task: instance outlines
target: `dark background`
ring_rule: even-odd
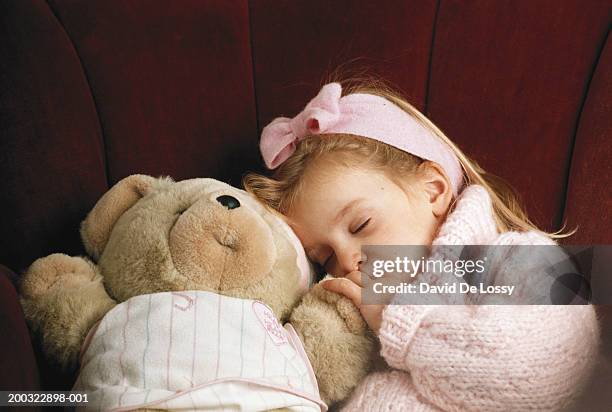
[[[109,0],[5,0],[0,3],[0,263],[7,265],[0,277],[0,389],[36,388],[40,380],[12,283],[34,259],[54,252],[83,254],[77,226],[102,193],[118,180],[132,173],[172,176],[176,179],[210,176],[238,185],[245,170],[263,170],[258,150],[259,130],[276,115],[294,116],[317,91],[333,71],[348,76],[367,74],[386,78],[484,168],[507,179],[523,197],[531,217],[545,230],[558,230],[564,221],[580,230],[565,243],[612,243],[612,45],[608,39],[612,14],[610,1],[496,0],[343,1]],[[43,386],[67,387],[71,377],[62,379],[41,360]],[[610,308],[600,307],[603,320],[609,322]],[[612,381],[589,385],[600,392]]]

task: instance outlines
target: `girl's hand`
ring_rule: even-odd
[[[385,305],[367,305],[363,304],[361,299],[363,286],[360,271],[354,271],[341,278],[335,278],[322,281],[321,284],[325,289],[342,295],[350,299],[359,310],[362,316],[370,328],[374,333],[378,334],[382,320],[382,315]]]

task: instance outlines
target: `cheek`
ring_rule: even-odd
[[[311,236],[306,232],[294,226],[290,226],[293,232],[296,236],[301,244],[303,245],[310,244],[310,240]]]
[[[418,209],[412,209],[410,210],[397,210],[389,215],[392,218],[386,222],[384,230],[382,231],[383,235],[387,237],[385,243],[389,244],[408,245],[431,245],[437,231],[439,225],[437,220],[433,214],[426,210]]]

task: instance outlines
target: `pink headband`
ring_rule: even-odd
[[[272,170],[283,163],[295,150],[297,141],[314,134],[351,134],[370,138],[393,146],[423,159],[438,163],[449,177],[455,196],[463,184],[463,174],[461,166],[456,156],[450,147],[434,135],[410,115],[400,108],[383,97],[369,94],[351,94],[341,97],[342,87],[337,83],[329,83],[322,88],[317,96],[308,103],[304,110],[292,119],[282,117],[275,119],[263,129],[260,144],[260,149],[267,167]]]

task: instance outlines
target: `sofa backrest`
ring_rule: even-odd
[[[246,170],[263,170],[257,147],[260,129],[276,115],[294,115],[318,90],[327,75],[337,67],[349,75],[360,74],[356,67],[386,78],[486,169],[507,179],[521,193],[534,220],[547,230],[557,230],[565,219],[582,227],[570,242],[612,243],[611,96],[612,46],[607,42],[612,10],[607,1],[468,1],[303,1],[130,1],[14,0],[0,2],[0,262],[20,272],[35,258],[54,252],[83,253],[77,226],[105,190],[119,179],[133,173],[172,176],[177,179],[209,175],[237,185]]]

